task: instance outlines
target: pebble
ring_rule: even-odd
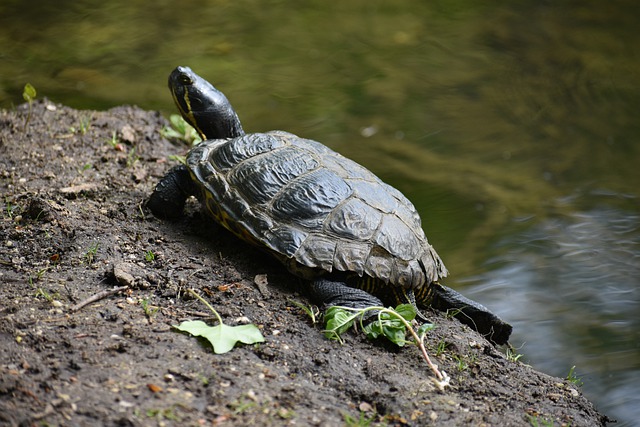
[[[124,286],[128,286],[132,287],[135,280],[134,276],[130,273],[131,269],[130,264],[126,263],[119,263],[114,265],[113,272],[116,279],[120,284]]]

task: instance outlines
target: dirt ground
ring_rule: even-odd
[[[0,228],[0,425],[132,426],[155,425],[318,425],[453,425],[498,426],[547,425],[598,426],[607,421],[572,383],[539,372],[506,356],[476,333],[441,313],[427,313],[437,326],[426,340],[434,361],[451,376],[451,386],[440,392],[432,381],[433,375],[413,346],[399,349],[381,342],[372,342],[356,332],[348,332],[345,345],[325,339],[318,325],[291,301],[310,304],[304,293],[304,283],[290,276],[276,261],[241,242],[202,215],[195,201],[189,204],[184,218],[172,223],[155,219],[143,205],[156,182],[173,163],[168,156],[186,153],[186,145],[165,140],[159,132],[168,123],[159,113],[123,106],[104,112],[78,111],[43,100],[34,103],[29,121],[27,104],[0,113]],[[190,287],[200,291],[229,324],[252,322],[259,326],[267,342],[241,346],[224,355],[215,355],[207,343],[176,331],[171,327],[189,318],[214,322],[204,305],[186,293]],[[117,288],[121,290],[79,307],[90,297]],[[269,286],[256,286],[254,277],[266,273]]]

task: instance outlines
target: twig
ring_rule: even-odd
[[[122,286],[108,290],[102,291],[95,294],[75,305],[69,309],[73,312],[77,311],[90,304],[97,301],[110,296],[129,289],[129,286]]]

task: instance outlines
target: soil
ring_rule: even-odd
[[[104,112],[75,110],[43,100],[8,111],[0,111],[0,182],[2,211],[0,249],[0,425],[134,426],[151,425],[443,425],[507,426],[544,425],[597,426],[607,422],[573,383],[546,375],[508,357],[475,332],[440,312],[427,312],[436,325],[425,340],[433,360],[452,377],[450,386],[441,391],[434,385],[433,375],[414,346],[399,347],[379,341],[371,341],[356,331],[346,332],[344,345],[324,338],[320,323],[314,323],[294,302],[310,305],[304,285],[270,257],[241,242],[201,213],[195,201],[189,202],[184,217],[171,223],[154,218],[143,204],[156,183],[173,163],[168,156],[186,153],[186,144],[164,139],[159,131],[169,123],[159,114],[124,105]],[[209,344],[171,328],[186,319],[200,319],[215,324],[209,310],[185,291],[194,288],[218,310],[227,324],[255,323],[267,339],[263,344],[239,346],[229,353],[216,355]],[[268,285],[256,284],[255,277],[266,274]],[[83,305],[93,295],[97,300]]]

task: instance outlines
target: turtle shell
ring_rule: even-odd
[[[307,279],[335,271],[351,272],[414,290],[447,275],[447,271],[438,255],[426,239],[419,216],[412,203],[397,190],[383,182],[370,171],[319,143],[282,131],[273,132],[249,134],[236,138],[204,141],[190,151],[187,157],[187,165],[194,180],[201,188],[203,202],[208,212],[224,226],[242,239],[265,248],[287,265],[291,271]]]

